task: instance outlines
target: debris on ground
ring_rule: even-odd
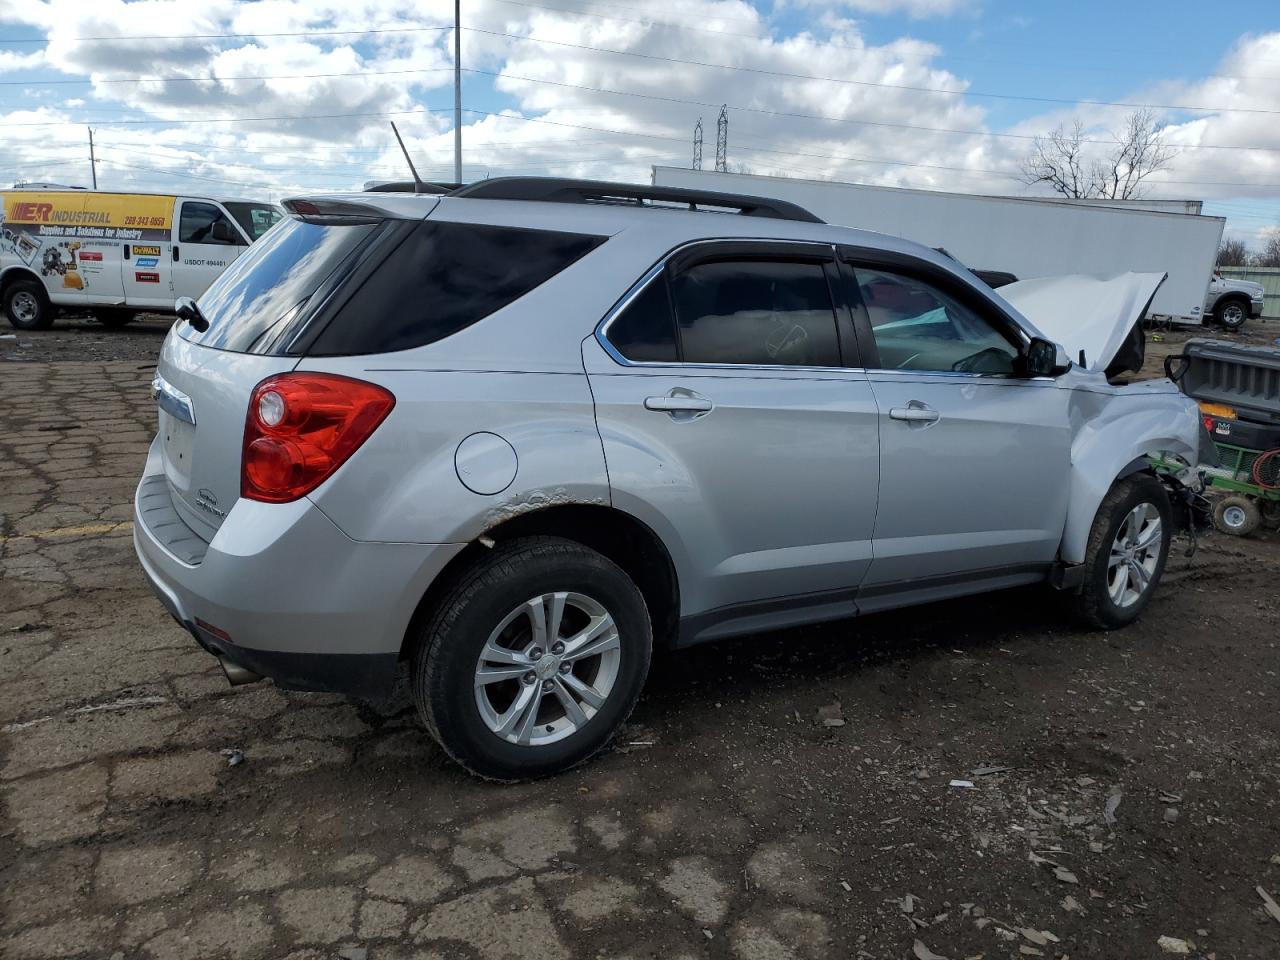
[[[1054,875],[1059,881],[1071,884],[1078,884],[1078,879],[1075,874],[1061,866],[1054,867]]]
[[[1263,901],[1264,908],[1269,915],[1278,922],[1280,922],[1280,906],[1260,884],[1255,889]]]
[[[1165,822],[1171,824],[1176,823],[1179,817],[1179,809],[1171,806],[1166,808],[1163,818]]]
[[[1189,955],[1192,949],[1192,945],[1188,941],[1170,936],[1164,935],[1159,937],[1157,942],[1162,951],[1169,954],[1182,955]]]
[[[816,714],[816,721],[820,726],[829,727],[841,727],[845,725],[841,704],[838,700],[833,703],[818,707]]]
[[[1069,912],[1078,912],[1082,914],[1085,912],[1081,904],[1072,896],[1068,894],[1061,902],[1063,908]]]
[[[244,762],[244,756],[242,750],[227,748],[220,751],[222,756],[227,759],[227,765],[231,767],[237,766]]]
[[[975,788],[975,785],[972,781],[960,779],[953,779],[949,782],[949,786],[955,788]]]
[[[1113,825],[1117,822],[1115,813],[1122,800],[1122,792],[1117,789],[1109,795],[1104,807],[1103,815],[1105,822],[1109,825]]]
[[[913,953],[917,960],[948,960],[948,958],[935,953],[920,940],[916,939],[913,945]]]
[[[999,766],[991,765],[989,766],[980,766],[969,771],[970,775],[976,777],[981,777],[994,775],[1011,771],[1013,768],[1009,766]]]
[[[339,949],[337,954],[340,960],[367,960],[368,954],[368,948],[363,946],[351,946]]]

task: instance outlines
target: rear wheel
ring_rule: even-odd
[[[1246,536],[1256,530],[1261,521],[1261,513],[1256,502],[1244,496],[1233,495],[1222,498],[1215,504],[1213,516],[1215,527],[1221,532],[1235,536]]]
[[[1222,300],[1215,306],[1214,313],[1215,320],[1222,326],[1233,330],[1242,327],[1248,318],[1248,307],[1245,301],[1235,298]]]
[[[1103,500],[1096,515],[1086,550],[1084,583],[1080,593],[1074,598],[1075,614],[1087,625],[1102,629],[1122,627],[1136,620],[1149,602],[1164,569],[1172,533],[1171,512],[1166,491],[1160,481],[1145,473],[1117,481]]]
[[[13,282],[5,287],[2,301],[3,311],[11,326],[21,330],[41,330],[49,328],[53,323],[54,311],[42,283],[35,280],[21,279]]]
[[[416,651],[413,671],[415,700],[429,731],[451,757],[476,775],[507,782],[558,773],[590,758],[608,743],[634,707],[648,670],[651,647],[650,620],[640,591],[621,569],[600,554],[567,540],[539,537],[503,543],[458,582],[427,625]]]

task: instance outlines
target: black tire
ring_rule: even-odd
[[[1214,318],[1217,323],[1227,329],[1232,330],[1240,329],[1246,323],[1249,318],[1250,305],[1248,301],[1238,297],[1226,297],[1218,301],[1214,308]]]
[[[1280,501],[1272,500],[1260,500],[1258,503],[1262,524],[1271,529],[1280,529]]]
[[[30,331],[47,329],[52,325],[54,318],[54,311],[42,283],[31,279],[18,279],[6,285],[3,295],[2,306],[4,314],[11,326],[17,329]]]
[[[606,746],[631,713],[645,681],[651,657],[652,631],[644,599],[631,579],[609,559],[575,542],[549,537],[532,537],[499,544],[451,588],[425,625],[414,653],[413,690],[420,714],[432,736],[455,761],[477,776],[507,782],[536,778],[564,771],[591,758]],[[555,742],[523,745],[503,738],[488,725],[478,701],[475,682],[480,656],[496,627],[533,598],[566,590],[594,601],[613,618],[619,641],[611,690],[590,718]],[[568,714],[552,692],[533,715],[532,734],[550,736],[556,713]],[[519,678],[480,688],[487,697],[509,696],[512,709],[533,673],[532,669]],[[509,626],[511,649],[533,651],[532,638],[519,632],[532,621],[519,615]],[[532,681],[530,698],[557,678],[555,659],[542,654],[552,671],[549,679]],[[567,612],[562,634],[577,628]],[[508,710],[490,702],[495,715]],[[595,661],[595,670],[605,670],[603,658]],[[566,604],[566,610],[581,617],[583,612]],[[580,665],[591,670],[589,659]],[[587,682],[597,683],[598,673]]]
[[[1096,629],[1112,629],[1126,626],[1138,618],[1155,592],[1167,560],[1172,532],[1172,514],[1166,490],[1159,480],[1148,474],[1139,474],[1117,481],[1101,502],[1090,533],[1084,562],[1085,578],[1081,591],[1073,599],[1074,614],[1083,624]],[[1122,527],[1136,508],[1143,503],[1153,506],[1158,513],[1161,525],[1157,555],[1145,587],[1136,598],[1118,604],[1112,593],[1113,576],[1111,564],[1112,548]],[[1149,549],[1141,554],[1144,561],[1151,555]],[[1125,599],[1126,587],[1121,587],[1121,600]]]
[[[1231,495],[1218,500],[1215,504],[1213,514],[1214,525],[1217,530],[1228,535],[1243,537],[1255,531],[1261,523],[1261,512],[1257,504],[1253,499],[1240,495]]]
[[[98,322],[107,329],[119,329],[131,323],[137,316],[136,312],[128,309],[108,308],[101,308],[94,311],[93,315]]]

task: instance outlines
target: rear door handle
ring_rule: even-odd
[[[891,419],[910,422],[932,423],[939,421],[939,413],[934,409],[913,400],[911,406],[891,408],[889,414]]]
[[[714,408],[711,400],[702,397],[683,395],[675,396],[657,396],[644,398],[644,407],[648,410],[672,413],[679,412],[709,412]]]

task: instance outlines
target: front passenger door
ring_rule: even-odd
[[[207,201],[181,200],[176,229],[176,241],[172,248],[173,270],[173,298],[187,297],[198,298],[239,255],[248,246],[248,241],[226,212],[220,206]]]
[[[801,607],[812,617],[852,616],[852,595],[870,563],[877,480],[876,407],[864,372],[846,367],[843,352],[855,349],[847,313],[833,301],[832,286],[839,283],[830,246],[737,241],[704,243],[653,272],[582,346],[615,505],[652,527],[670,547],[679,577],[684,638],[690,640],[783,625]]]
[[[880,417],[880,488],[873,544],[874,558],[858,598],[859,609],[870,610],[1039,578],[1055,560],[1065,519],[1069,481],[1070,432],[1067,415],[1068,392],[1051,379],[1023,377],[1017,335],[982,297],[936,265],[902,259],[895,263],[855,261],[848,265],[855,316]]]

